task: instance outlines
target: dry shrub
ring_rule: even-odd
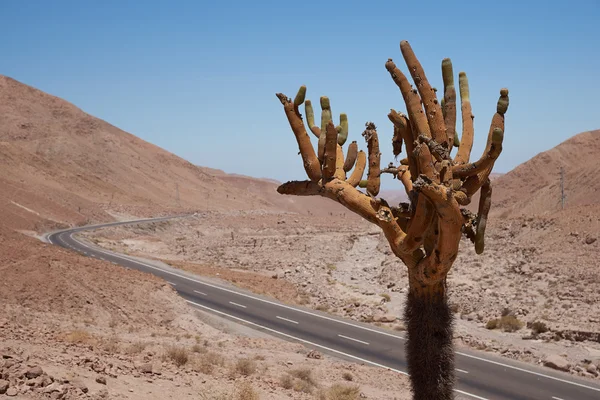
[[[256,362],[252,359],[248,358],[240,358],[242,359],[238,359],[235,365],[235,371],[242,375],[247,376],[252,375],[255,371],[256,373],[257,366]]]
[[[320,394],[320,400],[358,400],[360,397],[360,387],[357,385],[351,385],[351,386],[340,384],[335,384]]]
[[[391,300],[391,296],[387,293],[381,293],[380,295],[385,302],[390,302]]]
[[[524,326],[524,323],[517,318],[513,314],[505,315],[498,319],[493,319],[487,322],[486,327],[488,329],[501,329],[505,332],[514,332],[520,329]]]
[[[197,353],[198,353],[202,354],[207,352],[208,350],[204,347],[198,344],[194,344],[192,347],[192,352]]]
[[[312,371],[308,368],[300,368],[298,369],[292,370],[287,373],[280,378],[280,383],[283,388],[288,389],[293,389],[298,392],[308,393],[312,393],[313,389],[317,386],[317,384],[312,374]]]
[[[84,344],[90,344],[95,343],[96,340],[94,338],[91,334],[83,330],[75,330],[65,334],[63,337],[64,340],[71,343]]]
[[[127,352],[129,354],[138,354],[142,352],[147,346],[147,343],[139,341],[136,341],[138,342],[132,343],[129,347],[128,345]]]
[[[545,323],[540,321],[536,321],[532,323],[531,326],[532,333],[537,335],[538,334],[548,332],[549,330]]]
[[[486,324],[486,329],[491,329],[489,330],[496,329],[498,326],[499,321],[497,318],[495,319],[489,320]]]
[[[354,378],[352,374],[351,373],[346,371],[347,372],[344,372],[342,376],[344,380],[349,381],[353,381]]]
[[[211,374],[214,370],[215,366],[221,366],[221,367],[225,365],[225,359],[221,354],[213,352],[207,352],[197,358],[194,365],[195,369],[205,374]]]
[[[294,384],[293,385],[294,378],[290,375],[286,373],[280,378],[280,383],[283,388],[288,390],[293,388]]]
[[[116,336],[111,336],[110,338],[103,340],[102,345],[103,350],[110,354],[118,353],[120,349],[120,341],[118,337]]]
[[[178,346],[171,346],[167,348],[166,353],[167,358],[171,360],[176,366],[180,367],[186,364],[189,360],[188,350],[186,348]]]
[[[259,396],[252,386],[249,382],[244,382],[237,388],[235,399],[238,400],[259,400]]]

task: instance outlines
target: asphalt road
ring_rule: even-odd
[[[83,254],[162,277],[192,306],[288,340],[304,343],[308,347],[349,360],[389,369],[402,374],[407,370],[404,348],[405,340],[403,336],[386,330],[301,307],[291,306],[224,284],[216,284],[210,280],[171,268],[164,268],[139,259],[105,250],[74,236],[78,232],[109,226],[166,220],[172,217],[132,221],[82,227],[48,234],[46,238],[51,243]],[[462,350],[456,353],[457,399],[504,400],[600,400],[600,385],[589,380],[580,379],[568,374],[507,359],[488,353]]]

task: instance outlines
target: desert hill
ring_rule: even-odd
[[[86,113],[72,104],[0,74],[0,219],[3,224],[20,229],[41,231],[68,224],[79,224],[114,220],[116,215],[146,216],[208,210],[246,210],[289,211],[306,213],[310,210],[316,213],[343,212],[343,207],[329,200],[317,198],[304,198],[278,195],[275,190],[277,184],[272,181],[229,175],[207,168],[199,167],[177,156]]]
[[[600,130],[594,130],[578,134],[555,147],[539,154],[494,181],[493,204],[493,212],[508,216],[530,215],[535,214],[547,214],[560,210],[560,168],[564,167],[564,182],[567,207],[577,207],[600,203],[600,160],[598,156],[600,152]]]

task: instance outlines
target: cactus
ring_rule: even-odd
[[[305,196],[316,195],[332,199],[381,228],[394,254],[407,266],[409,288],[404,316],[408,332],[407,348],[408,367],[414,399],[453,399],[454,355],[452,345],[453,317],[448,305],[446,277],[458,254],[460,238],[463,233],[475,244],[476,253],[481,255],[485,246],[485,230],[491,205],[492,188],[489,176],[497,159],[501,153],[504,136],[504,118],[509,102],[507,89],[501,89],[496,111],[493,116],[484,152],[478,161],[470,162],[474,131],[467,75],[459,72],[459,89],[463,127],[461,137],[456,132],[456,93],[451,59],[442,60],[442,75],[444,83],[443,100],[439,102],[434,88],[429,84],[424,71],[408,42],[402,40],[400,49],[416,88],[390,58],[384,65],[403,95],[407,115],[392,110],[388,115],[394,130],[392,142],[393,152],[396,157],[405,149],[406,155],[397,167],[393,163],[382,169],[380,165],[379,139],[375,125],[369,121],[363,134],[367,144],[367,153],[359,151],[356,141],[349,144],[346,159],[342,150],[348,136],[347,117],[343,113],[338,127],[333,124],[329,99],[321,96],[321,127],[314,126],[314,114],[309,100],[305,100],[306,87],[302,86],[294,101],[278,93],[298,145],[309,180],[286,182],[277,188],[280,194]],[[382,173],[389,173],[402,184],[411,203],[391,208],[384,199],[378,197]],[[319,138],[317,154],[312,146],[298,108],[304,99],[308,128]],[[472,196],[480,189],[481,193],[477,217],[459,206],[470,203]],[[453,147],[459,148],[454,159],[450,154]],[[368,163],[367,179],[362,178]]]

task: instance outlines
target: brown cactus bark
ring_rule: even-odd
[[[342,146],[346,142],[347,126],[344,113],[344,126],[336,128],[331,119],[330,103],[328,97],[321,97],[321,128],[314,125],[314,114],[309,100],[305,100],[306,88],[302,87],[293,102],[282,94],[278,94],[298,143],[309,180],[286,182],[277,189],[280,194],[307,196],[323,196],[338,202],[382,229],[392,251],[407,266],[409,287],[404,316],[408,330],[407,351],[409,372],[414,399],[453,399],[454,355],[452,347],[453,318],[448,305],[446,277],[458,254],[462,232],[474,243],[478,254],[483,252],[485,229],[491,204],[491,186],[489,177],[496,159],[501,154],[504,134],[504,115],[508,107],[508,89],[501,90],[496,113],[493,117],[484,154],[477,162],[469,163],[474,136],[468,84],[463,71],[459,76],[463,130],[460,143],[455,139],[456,96],[451,60],[443,59],[444,99],[443,104],[438,103],[435,90],[431,87],[420,64],[408,42],[402,41],[401,50],[415,84],[416,90],[390,58],[384,65],[398,86],[405,102],[407,116],[392,109],[388,116],[395,130],[392,145],[395,157],[405,150],[406,156],[397,167],[392,163],[382,170],[380,163],[379,138],[374,124],[369,121],[363,134],[367,143],[368,155],[358,149],[356,142],[350,143],[345,160]],[[401,182],[409,197],[411,203],[391,208],[384,199],[378,198],[381,173],[390,173]],[[309,128],[320,139],[316,154],[297,108],[304,100]],[[479,216],[475,217],[459,207],[470,203],[472,195],[481,189]],[[458,151],[454,160],[450,156],[450,149],[458,144]],[[369,158],[367,180],[362,180]]]

